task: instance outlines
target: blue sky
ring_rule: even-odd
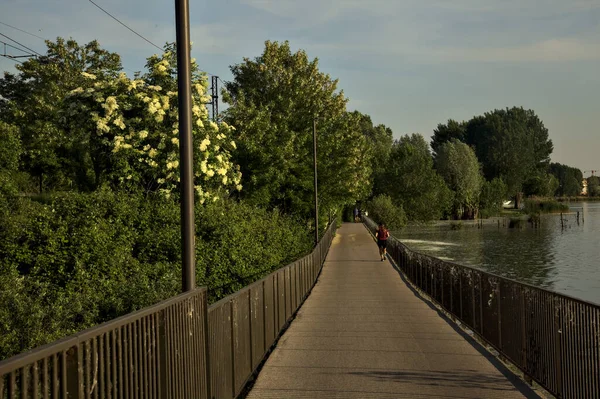
[[[600,130],[595,119],[600,112],[600,0],[364,0],[224,0],[218,1],[190,0],[193,53],[203,69],[226,80],[230,78],[229,66],[247,57],[259,56],[266,40],[288,40],[294,49],[304,48],[310,57],[319,57],[321,70],[340,80],[339,85],[350,99],[349,107],[370,114],[375,122],[390,125],[396,137],[410,133],[421,133],[428,139],[436,126],[450,118],[464,120],[496,108],[521,106],[535,110],[547,127],[554,144],[553,161],[569,164],[583,170],[600,169]],[[156,52],[154,48],[118,24],[85,0],[1,0],[0,21],[48,38],[72,37],[81,43],[96,39],[106,48],[122,55],[124,67],[130,70],[142,70],[146,57]],[[173,0],[96,0],[100,5],[158,45],[175,39]],[[40,52],[44,50],[43,41],[1,25],[0,32]],[[0,70],[15,70],[12,61],[0,57]]]

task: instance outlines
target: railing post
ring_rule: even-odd
[[[471,280],[470,278],[472,293],[472,327],[475,332],[477,329],[477,323],[476,319],[477,317],[476,313],[475,292],[475,272],[471,270]]]
[[[462,280],[462,275],[463,271],[462,270],[458,273],[459,279],[459,304],[460,318],[463,322],[464,321],[463,308],[463,299]]]
[[[502,293],[501,292],[501,280],[498,280],[497,287],[497,299],[498,305],[497,303],[498,319],[498,346],[499,350],[502,350],[502,332],[501,327],[502,329],[501,297]]]
[[[202,299],[203,317],[202,321],[203,323],[204,337],[205,365],[206,387],[206,397],[209,399],[212,397],[211,370],[210,338],[209,330],[208,317],[208,292],[209,291],[205,290],[202,295]]]
[[[555,326],[554,338],[555,362],[557,394],[558,397],[564,397],[563,389],[562,370],[562,314],[563,316],[562,304],[559,297],[553,295],[552,297],[554,316],[554,328]]]
[[[484,333],[484,329],[483,308],[483,292],[482,277],[482,273],[480,273],[479,276],[479,288],[480,286],[479,295],[480,315],[480,334],[484,337],[485,337]]]
[[[82,344],[78,344],[72,347],[67,351],[65,360],[66,362],[66,374],[67,384],[66,386],[68,399],[78,399],[84,397],[83,372],[83,361]]]

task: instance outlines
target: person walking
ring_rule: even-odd
[[[357,207],[355,207],[354,210],[354,221],[355,223],[358,222],[358,216],[359,212]]]
[[[389,237],[389,231],[385,228],[384,224],[380,223],[376,232],[377,244],[379,249],[379,253],[381,258],[381,262],[385,260],[387,254],[386,249],[387,244],[387,240]]]

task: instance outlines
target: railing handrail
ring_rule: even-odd
[[[444,263],[459,267],[484,273],[492,277],[500,279],[524,286],[533,289],[546,292],[555,295],[559,296],[600,309],[600,304],[596,303],[580,298],[575,297],[568,294],[560,293],[560,292],[545,288],[536,286],[530,283],[519,281],[512,278],[499,275],[480,268],[461,264],[454,261],[443,260]],[[421,256],[435,259],[442,260],[432,255],[426,254],[410,248],[409,246],[405,244],[399,239],[390,234],[390,238],[396,241],[408,251]],[[371,219],[365,216],[372,224],[376,225],[376,223]]]
[[[191,291],[179,294],[175,296],[162,301],[156,304],[119,317],[89,328],[58,340],[38,347],[4,360],[0,361],[0,378],[9,371],[28,365],[41,358],[49,356],[61,351],[67,350],[76,345],[91,338],[116,329],[132,321],[157,312],[166,308],[176,303],[198,294],[199,292],[206,291],[206,287],[199,287]]]

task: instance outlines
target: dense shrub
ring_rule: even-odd
[[[368,205],[369,217],[377,223],[382,223],[386,225],[388,229],[397,229],[402,227],[406,224],[407,218],[402,206],[396,206],[392,201],[390,197],[386,195],[380,195],[373,198]]]
[[[179,292],[181,288],[179,205],[173,201],[158,197],[101,190],[92,194],[66,193],[32,199],[24,198],[3,199],[0,204],[0,359],[4,358],[155,303]],[[197,207],[197,285],[208,285],[212,301],[232,292],[310,251],[313,239],[301,223],[275,212],[269,212],[232,201],[221,201],[205,208]]]
[[[276,211],[267,211],[242,202],[224,201],[197,210],[197,274],[198,284],[208,286],[211,300],[215,300],[234,292],[277,269],[303,256],[312,249],[312,236],[300,221],[295,220]]]

